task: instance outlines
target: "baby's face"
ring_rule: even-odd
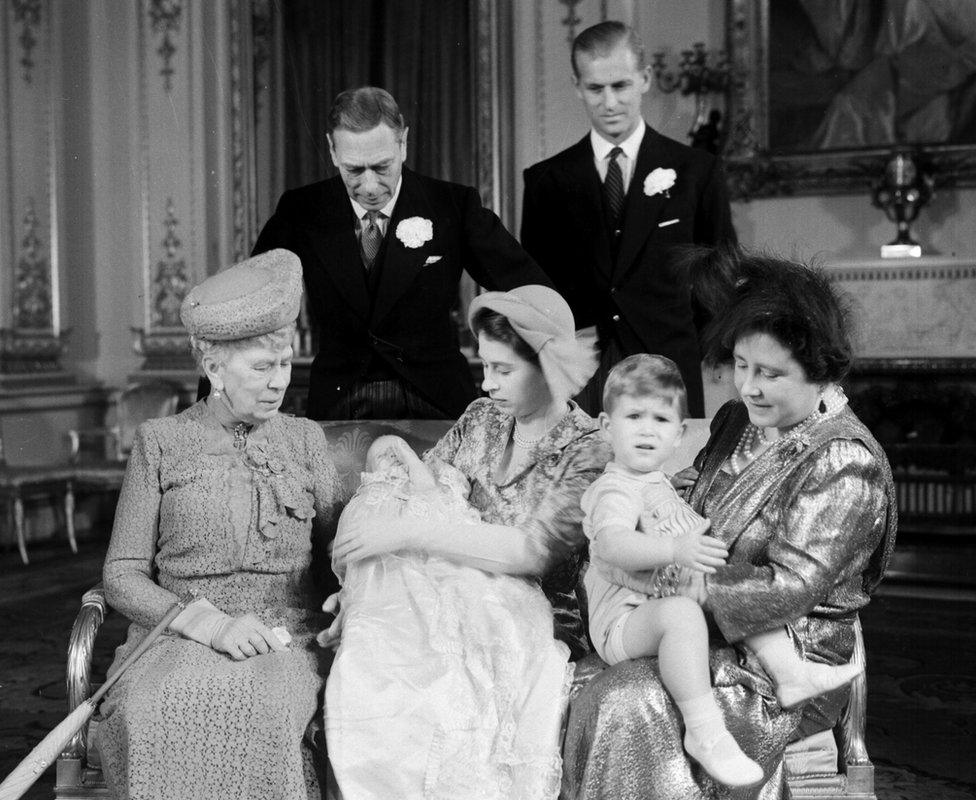
[[[367,453],[365,463],[367,470],[371,472],[386,472],[398,467],[404,467],[394,440],[388,437],[381,437],[374,442]]]
[[[639,396],[621,395],[617,400],[611,411],[600,414],[600,423],[612,446],[615,462],[635,473],[648,473],[659,469],[675,451],[681,440],[685,427],[676,403],[666,398],[651,396]]]

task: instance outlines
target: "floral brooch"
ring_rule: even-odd
[[[396,237],[408,248],[415,249],[420,247],[433,238],[433,228],[431,220],[415,216],[402,220],[396,227]]]
[[[676,170],[668,168],[656,168],[649,173],[645,179],[643,187],[645,195],[652,196],[663,192],[666,198],[670,196],[669,191],[676,181]]]

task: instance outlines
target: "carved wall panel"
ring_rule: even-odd
[[[0,68],[0,249],[0,378],[6,386],[13,376],[60,377],[63,336],[58,277],[58,185],[56,166],[59,141],[60,51],[59,28],[48,0],[16,0],[0,6],[0,40],[6,43]]]
[[[185,0],[142,0],[137,33],[140,108],[139,133],[143,235],[143,317],[135,349],[146,358],[144,369],[186,368],[191,365],[178,309],[187,291],[207,274],[207,205],[205,173],[207,165],[205,141],[207,97],[213,97],[206,80],[207,70],[214,78],[214,42],[205,40],[205,5]],[[219,228],[213,233],[219,239]]]

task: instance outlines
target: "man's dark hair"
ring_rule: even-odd
[[[578,64],[578,53],[585,53],[590,56],[605,55],[622,43],[635,55],[638,69],[642,69],[646,66],[645,61],[643,43],[633,28],[619,21],[608,20],[589,27],[576,36],[573,42],[571,50],[571,60],[574,76],[578,79],[580,75]]]
[[[385,124],[394,130],[399,141],[406,126],[398,105],[393,96],[383,89],[371,86],[365,86],[344,91],[337,96],[330,110],[327,121],[328,131],[331,136],[336,129],[343,129],[358,133],[369,131],[381,124]]]

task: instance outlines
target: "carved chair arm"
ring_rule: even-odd
[[[67,675],[67,698],[70,712],[91,695],[91,671],[94,643],[99,629],[108,611],[104,589],[100,583],[86,592],[82,598],[81,607],[73,625],[68,648]],[[85,758],[87,754],[87,744],[88,726],[87,722],[72,738],[62,753],[62,757],[75,758]]]
[[[841,749],[843,753],[844,761],[847,765],[867,766],[871,764],[868,755],[865,742],[867,688],[866,675],[864,671],[852,682],[849,700],[842,713],[839,728]],[[851,663],[866,666],[866,654],[861,624],[859,617],[854,621],[855,645]]]
[[[70,444],[70,458],[73,463],[77,463],[81,456],[82,441],[100,440],[104,443],[108,443],[111,448],[112,457],[120,461],[124,460],[124,455],[121,451],[121,429],[117,426],[106,428],[74,429],[69,430],[67,434]],[[99,455],[100,459],[105,457],[104,449]]]

